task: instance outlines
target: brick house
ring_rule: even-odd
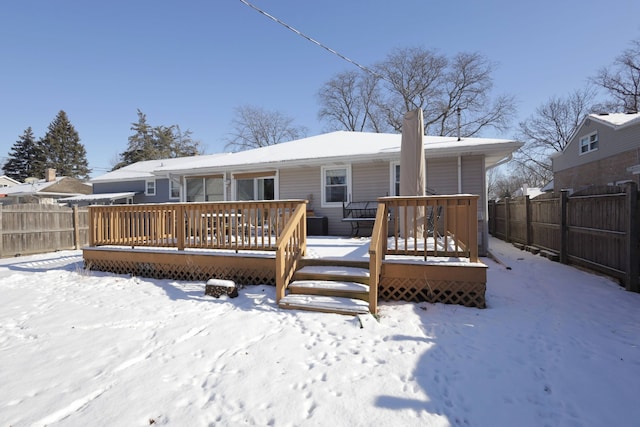
[[[614,113],[610,114],[590,114],[582,122],[563,151],[552,155],[555,191],[566,189],[572,191],[578,191],[589,187],[621,184],[630,180],[640,184],[640,113]]]

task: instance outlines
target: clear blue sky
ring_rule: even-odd
[[[317,120],[317,93],[322,84],[338,73],[355,67],[252,10],[238,0],[118,0],[102,1],[70,0],[23,0],[4,2],[0,12],[0,155],[2,159],[29,125],[39,139],[59,110],[65,110],[80,136],[94,177],[109,171],[117,154],[126,149],[131,123],[137,121],[136,109],[142,109],[151,125],[178,125],[204,144],[208,153],[224,151],[224,138],[230,131],[234,108],[248,104],[283,113],[309,129],[309,135],[322,133],[324,125]],[[384,59],[393,48],[422,46],[450,55],[460,52],[479,52],[495,63],[495,93],[513,94],[518,100],[518,115],[509,134],[487,136],[513,137],[516,125],[552,96],[563,96],[585,85],[586,79],[608,64],[635,39],[640,38],[640,0],[565,0],[524,2],[501,0],[468,1],[394,0],[249,0],[250,2],[346,56],[367,66]]]

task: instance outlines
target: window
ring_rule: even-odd
[[[595,132],[581,138],[580,141],[580,154],[584,154],[598,149],[598,136],[597,132]]]
[[[148,180],[146,181],[145,190],[145,195],[150,196],[155,196],[156,194],[156,184],[155,180]]]
[[[236,180],[236,200],[242,201],[255,200],[275,200],[275,179],[271,177],[266,177],[264,178],[245,178]]]
[[[186,178],[186,202],[192,202],[217,201],[224,201],[224,183],[222,175],[215,177],[190,177]]]
[[[170,179],[169,182],[170,184],[169,189],[170,193],[169,195],[170,199],[179,199],[180,197],[180,183]]]
[[[397,161],[391,164],[391,180],[390,178],[391,185],[390,194],[393,196],[400,196],[400,165]]]
[[[338,168],[322,168],[322,206],[331,206],[342,205],[342,202],[347,201],[350,194],[350,167],[342,167]]]

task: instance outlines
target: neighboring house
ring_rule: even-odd
[[[400,159],[401,135],[339,131],[274,145],[225,155],[199,156],[156,167],[151,175],[155,177],[155,184],[148,183],[154,179],[149,175],[146,182],[160,190],[161,186],[167,187],[155,201],[162,202],[177,200],[168,198],[168,180],[180,182],[180,201],[308,199],[315,216],[327,217],[329,235],[350,235],[350,224],[342,222],[342,201],[371,201],[383,196],[398,195]],[[485,220],[487,216],[486,170],[508,159],[522,144],[512,140],[476,138],[434,137],[426,136],[424,142],[425,149],[427,187],[439,194],[476,194],[480,196],[478,212],[481,252],[486,252],[488,234]],[[121,182],[117,176],[107,174],[93,180],[95,193],[100,192],[133,190]]]
[[[45,175],[45,179],[29,179],[26,183],[4,188],[0,188],[0,203],[5,204],[30,203],[38,203],[42,204],[53,203],[62,198],[84,194],[90,194],[92,191],[91,185],[88,185],[75,178],[65,177],[56,177],[56,173],[55,169],[47,169]]]
[[[640,113],[616,113],[614,114],[591,114],[584,119],[562,152],[554,154],[552,158],[554,178],[553,183],[555,191],[566,189],[572,191],[578,191],[587,187],[619,184],[630,181],[640,183]]]
[[[20,182],[13,179],[5,175],[1,175],[3,176],[0,176],[0,189],[2,188],[15,186],[20,184]]]
[[[93,197],[76,198],[76,201],[81,201],[85,204],[96,204],[155,203],[189,201],[203,201],[208,199],[189,200],[188,194],[183,194],[182,182],[181,178],[170,173],[158,174],[154,171],[167,167],[184,167],[193,161],[213,159],[227,154],[219,154],[165,159],[142,161],[115,170],[91,180],[93,187]]]

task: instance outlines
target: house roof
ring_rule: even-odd
[[[0,189],[0,197],[13,197],[32,196],[36,195],[41,196],[56,197],[85,194],[92,192],[91,186],[83,183],[77,179],[68,177],[57,177],[53,180],[49,181],[43,179],[28,183],[20,184],[10,187],[5,187]]]
[[[73,201],[81,202],[79,201],[95,202],[103,200],[113,201],[129,197],[133,197],[137,192],[119,192],[117,193],[109,193],[93,194],[79,195],[60,199],[61,202],[75,202]]]
[[[187,163],[161,166],[155,170],[156,174],[170,173],[181,174],[252,170],[262,168],[297,167],[325,164],[339,164],[357,161],[399,159],[402,135],[374,133],[337,131],[283,143],[215,157],[200,156]],[[486,156],[486,167],[490,167],[504,159],[523,144],[513,140],[481,138],[463,138],[460,142],[454,137],[425,136],[424,144],[427,157],[447,157],[457,155],[478,155],[482,154]]]
[[[155,178],[154,171],[166,167],[178,168],[183,167],[187,168],[190,163],[198,159],[202,160],[206,159],[210,159],[228,154],[229,153],[217,153],[219,154],[197,156],[163,159],[143,161],[128,165],[95,178],[90,181],[94,183],[120,181],[135,181],[148,178]]]
[[[640,123],[640,113],[604,113],[600,114],[591,114],[584,120],[589,119],[597,121],[615,128],[630,126],[635,124]]]
[[[20,182],[5,175],[1,175],[3,176],[0,176],[0,181],[3,181],[10,184],[12,185],[10,186],[22,184]]]

